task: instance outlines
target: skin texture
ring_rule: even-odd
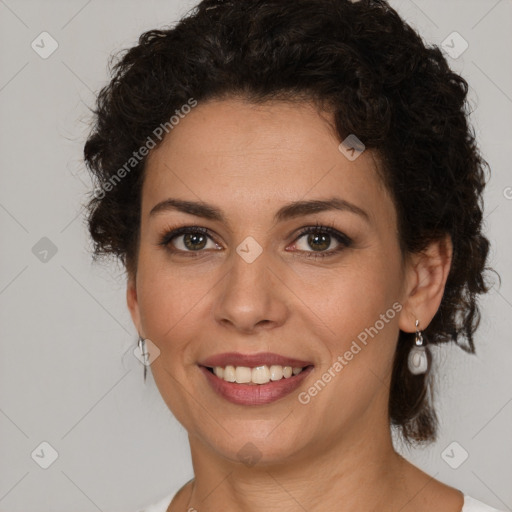
[[[177,496],[168,510],[227,511],[315,511],[335,510],[343,502],[343,510],[420,511],[434,510],[457,512],[463,507],[460,492],[429,477],[397,454],[392,447],[388,415],[389,383],[399,329],[414,333],[416,318],[425,328],[439,307],[450,265],[451,247],[449,239],[430,245],[424,254],[402,256],[398,243],[395,208],[377,173],[378,157],[368,149],[352,162],[341,153],[327,114],[319,114],[312,105],[275,102],[257,106],[236,98],[199,103],[149,156],[142,197],[140,251],[136,275],[128,278],[127,303],[138,332],[159,347],[160,354],[150,366],[158,388],[168,407],[188,431],[195,477]],[[314,369],[298,391],[305,391],[348,350],[359,333],[371,326],[398,301],[403,307],[306,406],[297,401],[297,391],[271,404],[255,406],[234,405],[220,397],[210,387],[196,363],[220,352],[258,353],[268,351],[313,362]],[[274,212],[291,201],[341,198],[364,210],[369,218],[347,211],[322,211],[275,223]],[[332,236],[328,251],[341,246],[342,251],[323,258],[306,257],[316,252],[308,242],[308,234],[298,238],[302,227],[316,225],[333,227],[353,240],[346,248]],[[154,205],[169,198],[208,203],[223,211],[225,223],[173,210],[149,214]],[[187,251],[182,234],[166,247],[158,244],[168,229],[188,225],[209,228],[213,239],[200,251]],[[264,251],[254,262],[248,264],[235,250],[248,235],[254,238]],[[241,462],[237,453],[249,442],[257,447],[258,462],[250,467]]]

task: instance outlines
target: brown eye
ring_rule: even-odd
[[[192,233],[188,233],[183,236],[183,243],[186,248],[190,250],[199,250],[203,249],[206,245],[207,241],[207,237],[203,234]]]
[[[331,236],[327,234],[322,233],[320,234],[309,234],[307,237],[307,244],[315,251],[323,251],[328,249],[330,245],[331,241]]]
[[[159,245],[166,247],[173,252],[181,252],[186,253],[201,252],[205,249],[219,249],[220,247],[214,241],[206,228],[196,227],[182,227],[170,231],[166,233],[161,237]]]
[[[330,256],[338,253],[352,244],[352,240],[342,233],[330,227],[324,226],[309,226],[302,230],[294,244],[295,249],[299,252],[304,252],[307,257]]]

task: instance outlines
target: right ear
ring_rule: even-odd
[[[136,280],[135,276],[129,276],[127,283],[127,289],[126,293],[127,303],[132,319],[137,331],[141,335],[142,333],[141,328],[140,315],[140,311],[138,302],[136,284]]]

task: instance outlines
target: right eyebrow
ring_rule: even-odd
[[[225,222],[227,221],[220,210],[214,206],[206,203],[181,200],[177,199],[169,198],[154,206],[151,210],[149,214],[151,216],[155,215],[161,212],[170,211],[178,211],[216,221]]]

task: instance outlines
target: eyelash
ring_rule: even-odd
[[[305,254],[305,258],[322,258],[332,256],[351,246],[352,241],[349,237],[330,226],[321,225],[317,223],[317,225],[304,227],[297,236],[295,242],[305,235],[312,233],[321,234],[326,234],[332,236],[340,244],[336,249],[332,249],[328,251],[297,251]],[[175,228],[168,228],[160,237],[158,245],[164,247],[173,253],[178,253],[185,254],[192,257],[198,257],[204,250],[192,251],[184,251],[180,249],[171,248],[170,244],[173,239],[181,235],[188,234],[202,234],[206,236],[216,243],[207,228],[196,226],[184,226]]]

